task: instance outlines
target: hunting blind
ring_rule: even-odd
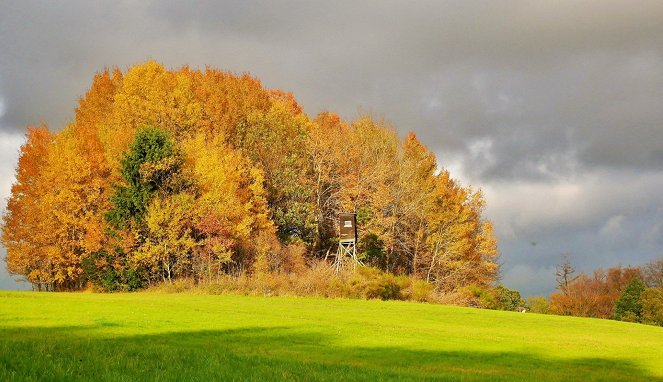
[[[357,234],[356,213],[339,213],[339,245],[335,265],[338,271],[341,267],[346,256],[350,257],[356,263],[361,264],[357,256],[356,246],[357,244]]]

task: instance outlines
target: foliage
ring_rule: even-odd
[[[659,288],[663,287],[663,257],[660,257],[641,267],[642,276],[645,283],[649,288]]]
[[[549,299],[544,296],[531,296],[526,299],[526,306],[531,313],[546,314],[550,314],[551,312],[550,303]]]
[[[523,308],[525,304],[521,297],[520,293],[516,290],[512,290],[500,285],[496,288],[497,302],[497,307],[499,310],[516,311]]]
[[[465,291],[469,296],[471,301],[469,305],[495,310],[518,311],[525,307],[525,303],[521,298],[519,291],[509,289],[501,285],[494,288],[487,288],[474,284],[466,288]]]
[[[640,296],[640,303],[642,307],[642,311],[641,318],[643,323],[651,324],[661,326],[663,326],[663,287],[658,287],[656,288],[649,288],[644,290]]]
[[[291,94],[263,88],[257,79],[207,68],[203,72],[185,67],[172,71],[151,60],[122,72],[116,68],[95,74],[90,88],[77,106],[74,121],[56,134],[44,127],[29,128],[19,161],[16,178],[4,217],[2,242],[7,250],[7,270],[42,290],[78,290],[90,283],[103,290],[125,290],[188,278],[200,283],[237,275],[267,279],[273,274],[299,274],[312,261],[333,257],[338,245],[337,220],[339,212],[356,212],[359,223],[359,256],[377,272],[361,293],[372,298],[398,298],[411,293],[425,300],[430,293],[449,294],[471,284],[489,290],[499,271],[497,244],[491,223],[482,217],[485,202],[481,192],[459,184],[444,168],[439,167],[434,154],[411,133],[402,141],[390,123],[364,115],[351,122],[325,111],[311,120]],[[425,280],[415,285],[400,278]]]
[[[615,304],[624,289],[632,280],[641,278],[639,268],[623,268],[619,266],[603,270],[596,270],[591,276],[581,274],[560,291],[551,295],[551,308],[554,313],[562,315],[570,315],[586,317],[607,318],[613,318]]]
[[[635,322],[640,322],[642,314],[642,303],[640,300],[641,294],[645,291],[646,287],[642,280],[636,278],[631,281],[624,289],[615,304],[614,313],[614,319]]]
[[[115,192],[110,199],[113,207],[106,215],[107,221],[117,228],[127,228],[134,222],[139,224],[143,222],[149,204],[156,191],[161,188],[172,187],[169,183],[173,183],[172,177],[180,170],[183,161],[178,157],[175,145],[172,139],[165,131],[154,128],[147,128],[140,131],[121,159],[121,176],[125,183],[117,186]]]
[[[7,250],[6,262],[8,271],[12,274],[21,276],[31,283],[39,290],[48,289],[53,281],[52,273],[46,252],[42,249],[44,244],[41,238],[43,221],[40,211],[42,196],[46,191],[45,185],[41,180],[45,167],[49,148],[52,144],[53,138],[46,127],[28,127],[26,137],[26,142],[21,148],[16,175],[16,182],[12,185],[11,194],[3,217],[2,234],[2,244]]]

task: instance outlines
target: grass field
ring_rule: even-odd
[[[604,320],[561,317],[398,302],[271,297],[215,296],[146,293],[112,294],[0,292],[0,381],[147,380],[205,381],[212,380],[340,380],[363,381],[390,380],[510,380],[545,381],[570,380],[595,381],[663,381],[663,328]]]

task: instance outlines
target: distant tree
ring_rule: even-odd
[[[516,290],[511,290],[501,285],[496,288],[497,308],[500,310],[515,311],[519,308],[524,307],[525,304],[521,297],[520,293]]]
[[[572,280],[564,290],[551,295],[551,308],[556,314],[602,318],[613,318],[615,304],[624,289],[632,280],[641,278],[639,268],[625,268],[618,266],[606,270],[598,269],[590,276],[583,273]]]
[[[643,323],[658,325],[663,327],[663,287],[659,287],[655,288],[649,288],[643,291],[640,297],[640,302],[642,305],[642,314],[641,318]]]
[[[551,312],[550,303],[549,299],[544,296],[531,296],[526,299],[526,306],[531,313],[548,314],[552,313]]]
[[[640,300],[641,294],[645,291],[646,287],[644,283],[639,279],[635,278],[625,287],[615,305],[614,314],[614,319],[633,322],[640,322],[642,314],[642,303]]]
[[[648,287],[653,288],[659,288],[663,287],[663,256],[641,267],[641,271],[643,276],[643,280]]]
[[[574,276],[576,270],[571,263],[569,254],[562,254],[562,264],[557,265],[555,274],[557,283],[557,289],[562,293],[566,294],[570,283],[577,279],[577,276]]]

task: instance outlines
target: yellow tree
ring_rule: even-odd
[[[102,237],[100,222],[101,216],[108,206],[104,185],[95,172],[93,165],[83,152],[74,127],[70,125],[56,136],[53,146],[48,153],[40,181],[49,186],[45,191],[38,203],[41,211],[42,225],[39,234],[43,241],[43,249],[51,262],[55,286],[58,289],[71,289],[80,287],[82,272],[81,261],[92,253],[100,249]]]
[[[421,252],[425,250],[426,215],[430,208],[430,196],[434,189],[434,175],[437,167],[435,157],[424,145],[419,142],[414,133],[409,133],[407,137],[403,142],[399,159],[398,176],[391,189],[393,204],[392,214],[395,218],[392,223],[389,233],[392,237],[391,255],[402,270],[410,273],[415,272]]]
[[[339,166],[341,170],[340,181],[342,185],[339,204],[344,211],[356,213],[358,222],[361,228],[360,249],[369,262],[390,271],[394,264],[390,250],[394,248],[394,239],[390,232],[396,219],[393,213],[394,201],[392,192],[392,187],[398,176],[398,155],[399,147],[397,135],[384,121],[376,121],[368,117],[363,117],[352,124],[344,146],[337,148],[343,152]]]
[[[348,170],[342,167],[350,147],[347,141],[350,136],[350,127],[334,114],[325,112],[319,114],[312,123],[307,143],[309,161],[311,165],[311,184],[315,206],[315,221],[316,229],[313,250],[320,253],[329,252],[332,248],[336,236],[338,213],[342,211],[340,194],[344,186],[342,182],[342,174]]]
[[[132,257],[137,266],[145,269],[154,276],[161,273],[161,278],[165,281],[170,281],[177,276],[190,276],[192,271],[192,257],[196,242],[193,236],[194,215],[193,210],[195,201],[192,195],[184,193],[155,199],[148,208],[145,220],[146,225],[145,240]]]
[[[258,80],[247,75],[238,76],[208,67],[204,72],[196,71],[191,72],[193,90],[196,100],[203,106],[197,129],[209,136],[223,136],[236,147],[240,147],[245,131],[248,115],[256,111],[267,112],[271,104],[269,94],[262,86]]]
[[[205,137],[204,133],[200,133],[183,143],[183,150],[186,160],[185,165],[195,183],[199,195],[196,201],[195,212],[197,216],[195,225],[200,246],[197,251],[204,274],[210,277],[219,273],[226,264],[238,270],[243,269],[252,262],[251,249],[256,238],[262,233],[274,236],[274,227],[269,217],[269,211],[264,188],[262,171],[257,168],[238,151],[227,146],[222,136]]]
[[[38,290],[49,289],[53,282],[50,263],[43,250],[43,245],[40,239],[42,215],[39,209],[39,203],[47,185],[40,181],[46,165],[46,159],[54,137],[49,132],[46,126],[41,127],[27,127],[26,142],[21,148],[16,174],[16,180],[11,189],[11,195],[7,203],[7,207],[3,216],[2,233],[2,244],[7,250],[6,262],[8,271],[12,274],[20,276],[31,283]]]
[[[309,118],[294,105],[276,98],[267,113],[255,112],[249,115],[241,144],[241,152],[248,157],[263,171],[272,220],[276,223],[279,235],[282,240],[302,240],[308,244],[313,244],[315,233],[315,213],[310,183],[311,165],[308,160],[306,143],[310,124]]]
[[[143,64],[132,67],[123,77],[121,86],[115,95],[113,105],[111,121],[103,136],[106,149],[109,157],[113,160],[112,167],[119,168],[119,162],[120,155],[129,145],[138,129],[143,128],[147,126],[164,130],[172,134],[178,140],[189,135],[194,131],[202,114],[202,107],[195,97],[193,90],[194,86],[191,73],[186,67],[177,72],[169,71],[155,61],[149,61]]]
[[[480,217],[485,202],[480,192],[473,192],[469,189],[462,187],[450,177],[446,169],[436,177],[434,193],[432,195],[432,206],[427,217],[427,226],[426,241],[428,245],[428,255],[421,258],[421,265],[425,267],[427,280],[435,282],[440,289],[451,290],[472,284],[483,287],[487,286],[494,281],[498,270],[497,259],[498,251],[491,224]]]

